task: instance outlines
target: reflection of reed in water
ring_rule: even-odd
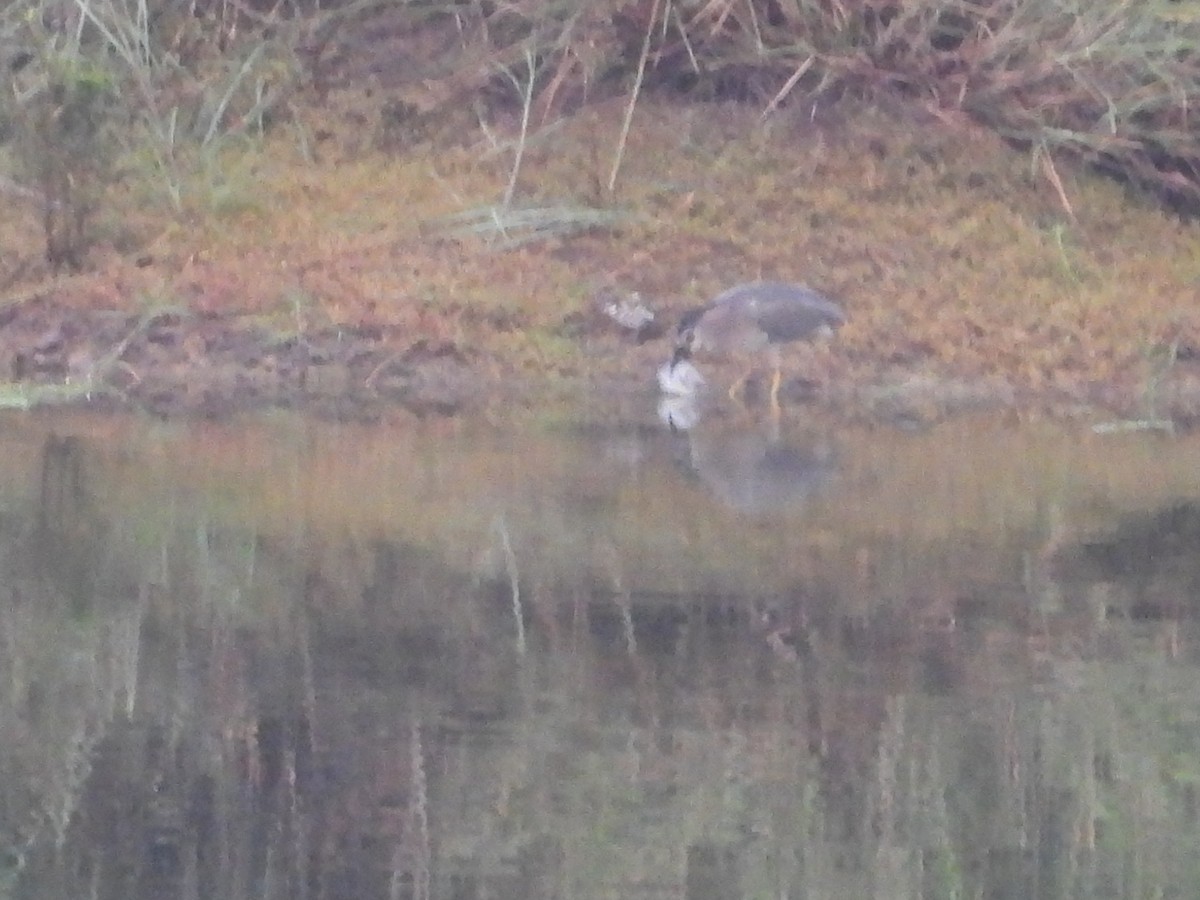
[[[411,723],[409,749],[410,753],[410,794],[404,810],[403,828],[394,847],[389,897],[410,897],[414,900],[425,900],[432,895],[432,845],[429,815],[429,802],[426,753],[421,720],[417,718]]]
[[[78,514],[84,505],[85,493],[83,485],[82,454],[83,447],[77,436],[60,437],[52,434],[47,437],[42,454],[43,459],[38,510],[38,528],[51,533],[62,534],[69,530],[71,519]]]
[[[60,588],[74,602],[83,604],[91,602],[98,573],[96,565],[103,552],[103,523],[95,510],[89,508],[89,495],[85,484],[84,457],[86,444],[76,436],[61,437],[52,434],[46,438],[42,453],[41,478],[35,516],[35,531],[29,544],[29,559],[39,572]]]

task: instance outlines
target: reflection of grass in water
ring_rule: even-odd
[[[1195,440],[1104,439],[1035,423],[1015,428],[995,419],[961,420],[912,436],[848,429],[838,439],[838,468],[826,493],[809,506],[812,516],[750,520],[720,505],[702,482],[689,477],[647,437],[636,469],[606,462],[599,451],[539,430],[516,436],[480,424],[446,422],[422,429],[318,425],[282,419],[254,426],[195,423],[124,433],[117,443],[90,442],[90,483],[98,508],[121,510],[121,530],[133,553],[153,555],[166,535],[205,521],[204,531],[236,536],[220,552],[240,572],[253,570],[260,541],[304,544],[316,565],[337,565],[348,546],[370,560],[380,539],[435,558],[468,578],[475,572],[510,590],[519,571],[520,604],[527,613],[545,599],[547,586],[566,581],[607,591],[650,590],[672,595],[697,591],[780,590],[816,579],[862,578],[863,600],[890,580],[897,590],[930,574],[884,567],[881,559],[971,559],[975,577],[1005,573],[1013,546],[1056,528],[1075,534],[1106,525],[1113,514],[1197,495]],[[27,452],[4,451],[22,491],[37,483],[35,446]],[[502,515],[510,551],[505,553],[493,527]]]
[[[296,594],[276,571],[254,587],[255,604],[247,603],[257,564],[257,536],[208,522],[202,511],[157,499],[157,505],[128,509],[108,505],[104,468],[89,455],[82,458],[60,506],[47,511],[45,495],[27,498],[8,507],[8,512],[39,522],[31,531],[29,552],[17,553],[5,562],[4,583],[20,586],[21,601],[6,611],[2,627],[7,685],[0,711],[9,726],[0,767],[0,781],[20,785],[13,825],[4,843],[5,861],[19,874],[31,857],[51,849],[70,855],[86,837],[71,832],[86,815],[97,784],[115,776],[133,805],[153,794],[160,771],[105,766],[102,761],[137,745],[129,723],[148,723],[165,714],[173,728],[179,721],[171,711],[181,695],[198,721],[214,707],[226,740],[247,713],[230,698],[205,694],[205,681],[193,671],[175,680],[190,664],[205,671],[210,664],[229,665],[238,649],[216,640],[188,643],[198,624],[220,635],[235,615],[237,628],[254,627],[257,617],[272,614],[280,621],[295,621]],[[168,652],[143,658],[143,641],[149,629]],[[44,559],[48,541],[55,558]],[[47,564],[53,571],[48,578],[39,568]]]
[[[845,670],[834,640],[818,664],[805,670],[804,677],[764,678],[760,668],[723,661],[715,648],[675,671],[688,687],[672,692],[665,709],[652,673],[634,689],[613,688],[579,651],[552,671],[519,686],[539,702],[518,702],[517,728],[483,753],[503,753],[497,783],[479,782],[479,767],[460,765],[446,774],[452,796],[477,797],[478,812],[444,819],[443,845],[453,857],[479,847],[512,847],[515,835],[552,833],[563,895],[593,895],[601,883],[615,896],[636,894],[635,885],[652,883],[661,891],[670,874],[684,871],[681,850],[689,852],[689,876],[701,871],[706,858],[734,882],[717,896],[773,896],[803,894],[818,872],[844,872],[838,860],[864,860],[832,893],[850,895],[866,880],[911,885],[914,896],[951,897],[986,895],[981,882],[1013,883],[1019,872],[1070,879],[1079,873],[1070,854],[995,867],[977,865],[981,855],[1040,834],[1080,851],[1102,849],[1095,871],[1113,870],[1113,884],[1139,870],[1139,884],[1173,879],[1163,859],[1190,860],[1195,827],[1188,819],[1188,782],[1164,766],[1162,748],[1188,743],[1171,735],[1180,720],[1195,720],[1195,693],[1180,692],[1156,710],[1144,698],[1161,695],[1144,672],[1166,666],[1143,646],[1133,655],[1140,677],[1111,664],[1065,663],[1062,681],[1039,682],[1034,697],[1012,659],[983,645],[978,661],[1009,667],[1001,685],[967,679],[962,697],[930,696],[915,685],[898,689],[896,675],[864,657]],[[794,713],[811,696],[842,698],[823,709],[821,730],[807,730]],[[824,735],[837,736],[818,756],[804,746]],[[1146,778],[1162,793],[1158,803],[1146,803]],[[870,820],[870,827],[846,829],[845,822]]]
[[[290,541],[300,527],[314,559],[337,557],[347,545],[365,549],[381,538],[427,552],[462,574],[482,571],[499,585],[512,585],[512,561],[520,573],[520,602],[527,611],[536,605],[547,580],[567,579],[609,590],[730,591],[749,583],[773,590],[823,577],[879,579],[919,577],[917,572],[873,572],[877,551],[925,559],[933,550],[949,563],[967,551],[979,573],[1007,566],[1014,542],[1047,532],[1049,509],[1059,510],[1062,527],[1078,531],[1106,522],[1113,511],[1142,508],[1195,494],[1195,441],[1107,440],[1036,423],[1018,428],[986,418],[956,422],[916,435],[881,435],[872,429],[845,432],[839,440],[838,467],[827,490],[808,507],[811,515],[750,520],[720,505],[703,483],[690,478],[649,442],[636,470],[604,462],[596,450],[542,431],[513,436],[459,421],[427,429],[305,425],[289,420],[254,427],[196,424],[157,435],[124,461],[103,451],[96,457],[98,502],[149,525],[138,530],[148,541],[185,511],[247,538]],[[502,515],[512,557],[502,551],[493,526]]]
[[[0,780],[21,786],[20,804],[35,804],[26,816],[19,816],[6,836],[4,851],[24,865],[24,852],[48,845],[62,851],[93,777],[97,753],[115,721],[131,715],[137,699],[145,595],[112,593],[107,565],[122,566],[121,579],[134,573],[134,583],[144,583],[139,561],[124,552],[102,518],[90,522],[82,512],[78,519],[69,517],[55,524],[70,531],[70,544],[59,561],[68,569],[77,562],[70,556],[89,552],[80,544],[104,545],[92,554],[100,566],[87,572],[85,584],[29,576],[38,552],[23,553],[5,562],[4,582],[21,586],[21,601],[5,612],[3,627],[6,683],[2,713],[6,723],[5,752],[0,763]]]
[[[1007,848],[1028,823],[1062,822],[1063,841],[1097,842],[1114,865],[1164,857],[1135,851],[1166,832],[1194,845],[1194,822],[1172,830],[1153,826],[1187,815],[1196,699],[1193,673],[1148,653],[1145,635],[1108,627],[1105,642],[1130,641],[1119,663],[1069,660],[1033,693],[966,679],[963,697],[897,689],[899,675],[867,657],[847,667],[836,639],[821,647],[819,663],[797,672],[764,666],[753,653],[720,655],[717,642],[697,659],[674,659],[659,674],[651,663],[620,679],[580,632],[561,636],[571,651],[545,655],[500,679],[481,675],[491,660],[507,658],[507,639],[462,629],[454,679],[406,687],[406,710],[446,709],[446,699],[506,697],[497,722],[442,772],[446,797],[480,799],[477,809],[437,808],[447,859],[525,847],[553,832],[553,859],[568,886],[663,884],[664,872],[679,872],[680,849],[707,845],[737,850],[736,876],[770,881],[766,895],[791,882],[773,867],[789,865],[796,882],[848,852],[832,823],[846,823],[849,809],[835,798],[851,795],[849,810],[874,816],[860,839],[888,851],[872,855],[891,879],[901,870],[926,887],[956,897],[979,869],[956,858],[954,836],[980,831]],[[570,444],[531,434],[524,461],[514,462],[510,435],[492,444],[484,431],[450,443],[438,435],[328,427],[242,430],[197,426],[158,450],[171,464],[153,496],[146,489],[148,447],[125,455],[123,471],[144,501],[174,485],[188,499],[180,472],[202,471],[201,499],[222,484],[244,504],[227,512],[240,523],[263,498],[249,487],[289,490],[307,516],[269,522],[266,535],[305,534],[312,547],[327,542],[330,557],[304,555],[304,572],[343,574],[354,602],[362,599],[340,521],[323,519],[367,498],[362,483],[339,505],[308,508],[310,474],[325,479],[311,490],[345,491],[350,475],[373,478],[380,505],[401,496],[412,503],[379,528],[437,539],[436,523],[408,521],[412,511],[453,510],[469,497],[490,498],[488,480],[506,472],[515,497],[550,512],[567,485],[578,499],[612,494],[600,467]],[[219,551],[214,536],[231,532],[214,514],[183,504],[173,531],[184,536],[172,548],[198,564],[200,605],[184,590],[160,598],[157,625],[177,628],[182,659],[222,678],[197,685],[191,666],[142,716],[163,715],[180,730],[183,762],[211,777],[213,740],[243,750],[267,710],[279,709],[278,685],[252,681],[248,662],[307,657],[305,622],[331,610],[302,604],[294,582],[281,584],[270,629],[241,633],[219,617],[207,640],[184,641],[198,622],[207,627],[257,566],[258,537],[242,530]],[[84,667],[69,645],[48,664],[51,615],[11,639],[28,668],[56,687],[37,721],[36,740],[18,748],[32,765],[19,782],[37,793],[59,836],[83,797],[90,756],[112,712],[113,656],[136,675],[137,659],[118,642],[83,647]],[[929,466],[946,463],[930,449],[955,439],[958,465],[988,467],[1011,458],[1005,472],[948,473],[963,489],[1018,471],[1031,479],[1020,496],[992,493],[974,499],[981,509],[949,525],[974,528],[972,539],[990,537],[988,513],[1007,517],[1066,462],[1054,440],[974,422],[907,442],[872,430],[843,441],[851,472],[872,474],[865,491],[889,487],[887,474],[869,447]],[[303,687],[304,718],[321,748],[385,748],[347,758],[395,758],[396,699],[374,681],[339,711],[338,694]],[[657,469],[614,500],[613,519],[640,543],[653,520],[626,516],[637,494],[650,493],[656,508],[682,499],[674,515],[688,521],[707,506],[677,488],[656,490]],[[390,672],[397,646],[389,639],[353,661],[352,674]],[[1013,666],[1009,647],[983,642],[971,665]],[[390,612],[374,609],[368,618],[339,621],[339,638],[373,630]],[[1146,772],[1175,804],[1145,805]],[[802,723],[813,698],[842,698],[821,705],[819,726]],[[336,639],[322,649],[326,663],[339,663],[347,645]],[[454,604],[439,594],[440,625],[449,633]],[[971,441],[1001,445],[985,459],[970,457]],[[712,525],[733,546],[731,521],[715,514]],[[318,687],[337,686],[340,669],[320,670]],[[97,496],[105,511],[126,511],[112,492]],[[289,458],[321,463],[298,472],[279,465]],[[819,759],[805,743],[834,736]],[[237,778],[223,778],[217,790],[245,791]],[[91,706],[60,689],[78,683]],[[426,481],[419,470],[445,464],[440,476]],[[348,445],[367,454],[367,466],[345,453]],[[341,728],[349,720],[388,728]],[[350,767],[347,778],[383,771]],[[41,604],[25,604],[25,614],[44,615]],[[700,522],[694,533],[707,542],[709,524]],[[908,516],[924,514],[908,495]],[[414,577],[415,593],[435,593]],[[1091,831],[1101,809],[1104,829]],[[558,549],[542,536],[544,554]]]

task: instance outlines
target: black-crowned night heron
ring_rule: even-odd
[[[735,286],[721,294],[708,304],[685,314],[679,325],[676,347],[672,359],[658,371],[658,381],[663,393],[685,395],[697,393],[705,381],[690,361],[694,352],[741,358],[748,365],[744,374],[734,382],[729,391],[730,397],[737,397],[761,355],[768,354],[773,370],[770,397],[772,412],[779,412],[778,396],[781,380],[781,344],[830,334],[847,320],[844,311],[828,298],[808,287],[780,282],[754,282]]]

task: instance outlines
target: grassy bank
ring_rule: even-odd
[[[1059,394],[1118,406],[1142,416],[1200,409],[1195,358],[1200,344],[1195,227],[1170,211],[1191,202],[1193,149],[1184,116],[1194,95],[1191,4],[964,3],[930,0],[847,7],[817,3],[678,6],[578,3],[522,10],[361,2],[318,11],[295,4],[260,13],[223,3],[131,8],[99,1],[85,4],[16,3],[5,11],[3,49],[15,99],[6,101],[4,158],[10,213],[0,224],[2,290],[10,303],[48,294],[69,305],[236,315],[264,321],[286,336],[325,327],[383,329],[399,341],[451,347],[485,375],[646,381],[666,351],[660,341],[637,346],[596,318],[592,301],[601,290],[639,291],[665,320],[734,282],[759,277],[803,280],[838,297],[852,316],[821,375],[826,387],[881,405],[936,384],[935,394]]]

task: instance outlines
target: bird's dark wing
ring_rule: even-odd
[[[823,328],[836,328],[845,322],[845,315],[836,304],[814,291],[789,286],[787,292],[772,293],[767,292],[753,300],[755,320],[770,342],[777,343],[797,340],[812,336]]]
[[[681,335],[692,330],[700,319],[711,307],[707,305],[689,310],[682,315],[676,332]]]

